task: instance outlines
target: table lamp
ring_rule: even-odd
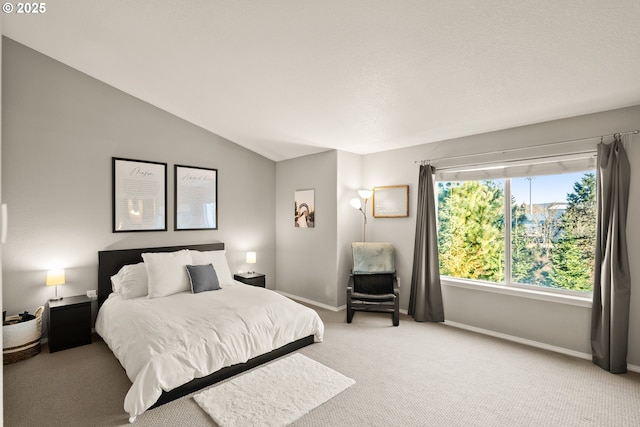
[[[46,282],[46,286],[55,286],[55,297],[50,299],[50,301],[58,301],[62,299],[62,296],[58,297],[57,290],[57,286],[65,284],[65,272],[63,268],[58,270],[49,270],[47,273]]]
[[[246,255],[246,263],[249,264],[255,264],[256,262],[256,252],[247,252]],[[248,271],[249,274],[253,274],[256,272],[254,271]]]

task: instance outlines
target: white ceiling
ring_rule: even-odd
[[[3,14],[2,34],[190,122],[277,161],[334,148],[364,154],[606,110],[640,104],[640,0],[185,0],[59,0],[47,2],[44,15]]]

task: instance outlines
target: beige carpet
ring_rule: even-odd
[[[303,348],[301,353],[355,380],[354,385],[298,420],[295,426],[640,426],[640,374],[612,375],[586,361],[480,335],[439,324],[417,323],[404,315],[398,328],[391,327],[391,316],[374,313],[356,313],[352,324],[345,324],[345,314],[318,310],[326,325],[325,342]],[[4,426],[109,426],[128,425],[122,406],[124,397],[130,385],[125,373],[103,342],[98,340],[90,345],[50,354],[45,346],[39,356],[4,368]],[[138,416],[134,426],[215,426],[211,418],[188,396]]]

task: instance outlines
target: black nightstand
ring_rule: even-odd
[[[257,286],[265,288],[266,287],[265,280],[265,275],[260,273],[239,273],[234,275],[234,279],[249,285]]]
[[[48,301],[49,318],[48,333],[48,341],[49,351],[53,352],[91,343],[91,305],[92,299],[83,295],[77,296],[65,297],[58,301]]]

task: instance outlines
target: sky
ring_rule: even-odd
[[[575,182],[579,182],[586,172],[578,172],[558,175],[538,176],[534,177],[531,183],[531,203],[535,204],[553,202],[564,202],[567,198],[567,194],[573,192],[573,186]],[[512,178],[511,183],[511,191],[518,205],[524,202],[529,205],[529,180],[525,178]]]

